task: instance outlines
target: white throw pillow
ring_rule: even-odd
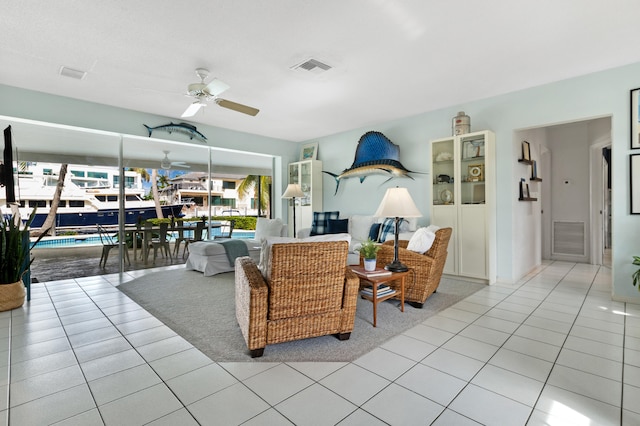
[[[271,219],[259,217],[256,224],[255,239],[259,241],[267,237],[274,236],[280,236],[282,232],[283,224],[281,218]]]
[[[349,219],[349,232],[353,240],[364,241],[368,238],[371,227],[371,225],[377,221],[377,218],[372,216],[360,215],[352,215]]]
[[[271,265],[271,248],[273,244],[292,243],[321,242],[342,241],[347,241],[350,245],[351,239],[351,235],[344,233],[339,234],[323,234],[300,239],[285,237],[267,237],[262,240],[262,248],[260,256],[259,268],[262,274],[266,279],[270,279]]]
[[[428,251],[431,247],[435,239],[435,232],[432,231],[425,227],[422,227],[417,229],[411,238],[407,246],[407,249],[418,253],[423,254]]]

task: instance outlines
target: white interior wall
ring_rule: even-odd
[[[513,257],[513,263],[512,280],[514,281],[525,275],[541,263],[541,240],[542,236],[541,223],[541,214],[542,202],[541,195],[542,183],[530,181],[531,171],[531,166],[523,163],[518,163],[518,159],[522,157],[521,152],[522,142],[526,141],[530,143],[531,159],[538,161],[538,176],[546,180],[551,172],[540,166],[540,158],[541,148],[546,142],[546,131],[540,128],[514,132],[513,145],[514,178],[512,183],[513,229],[512,228],[514,247],[518,247]],[[537,201],[518,201],[519,187],[519,182],[523,177],[529,185],[531,198],[537,198]]]

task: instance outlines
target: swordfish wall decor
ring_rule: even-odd
[[[346,169],[338,175],[327,171],[322,172],[334,177],[336,184],[335,196],[337,193],[341,180],[353,177],[359,177],[361,184],[368,175],[381,175],[390,177],[385,182],[395,177],[405,177],[413,179],[408,173],[416,173],[405,168],[399,161],[399,146],[390,141],[387,137],[380,132],[374,131],[370,131],[361,136],[357,146],[354,161],[350,168]]]

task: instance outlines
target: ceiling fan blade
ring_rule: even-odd
[[[231,87],[227,84],[216,78],[213,79],[213,80],[206,85],[205,90],[207,92],[212,96],[217,96],[230,88]]]
[[[184,162],[172,162],[171,165],[173,167],[185,168],[189,168],[191,167]]]
[[[234,102],[224,99],[218,99],[214,100],[219,106],[249,115],[254,116],[258,114],[259,110],[255,108]]]
[[[199,110],[202,106],[205,106],[205,104],[201,103],[199,101],[192,103],[185,111],[181,116],[181,118],[190,117],[194,116]]]

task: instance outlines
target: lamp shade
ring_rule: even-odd
[[[374,216],[379,217],[400,217],[404,218],[409,217],[421,217],[422,215],[420,211],[419,211],[406,188],[394,187],[396,188],[388,188]]]
[[[282,196],[282,198],[286,199],[297,198],[301,198],[305,196],[305,195],[301,188],[299,184],[288,184],[287,188]]]

